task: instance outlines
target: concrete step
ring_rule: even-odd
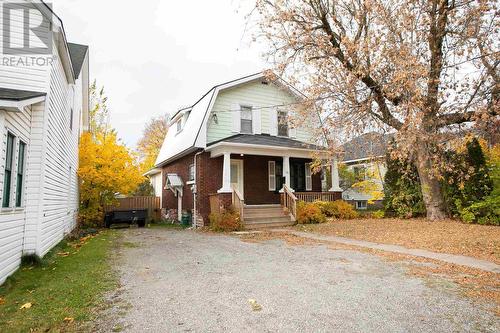
[[[257,212],[253,211],[247,212],[249,211],[244,211],[244,216],[245,218],[250,217],[248,218],[253,217],[257,218],[261,217],[263,218],[270,217],[277,217],[288,216],[284,211],[280,209],[281,210],[270,212]]]
[[[263,223],[273,223],[290,222],[291,220],[289,216],[281,216],[277,217],[244,217],[244,223],[250,223],[248,224],[256,223],[254,224]]]
[[[286,222],[266,223],[254,223],[246,224],[245,222],[245,229],[250,230],[260,229],[271,228],[276,228],[290,226],[294,225],[294,223],[290,221]]]

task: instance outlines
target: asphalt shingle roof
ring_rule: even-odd
[[[43,92],[35,92],[31,91],[14,89],[0,88],[0,99],[5,100],[20,101],[28,99],[37,97],[44,96],[47,94]]]
[[[73,70],[76,79],[77,78],[78,78],[80,74],[86,54],[87,54],[88,46],[79,44],[72,43],[68,43],[69,54],[70,54]]]
[[[307,149],[320,150],[325,148],[315,145],[306,143],[296,140],[284,137],[280,137],[260,134],[261,135],[247,134],[239,134],[211,143],[207,146],[210,146],[220,142],[225,142],[246,144],[250,144],[268,146],[272,146],[294,148]]]

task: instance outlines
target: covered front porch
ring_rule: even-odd
[[[297,201],[331,201],[341,199],[341,191],[339,183],[337,160],[327,159],[327,154],[316,147],[299,143],[304,146],[277,146],[230,142],[220,142],[207,148],[211,158],[222,158],[222,186],[216,193],[212,194],[210,206],[212,211],[230,203],[238,209],[243,220],[245,220],[245,212],[258,213],[257,208],[267,209],[268,213],[277,212],[276,206],[281,207],[279,211],[283,214],[284,210],[294,222],[296,211],[295,207]],[[313,156],[318,156],[322,161],[322,166],[314,169],[311,165],[314,161]],[[327,175],[331,177],[330,182],[326,180]],[[330,167],[330,173],[325,171]],[[327,183],[333,184],[327,188]]]

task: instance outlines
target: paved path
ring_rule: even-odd
[[[392,252],[439,260],[445,262],[479,269],[495,273],[500,273],[500,266],[492,262],[471,257],[465,256],[440,253],[419,249],[411,249],[397,245],[383,244],[334,236],[322,235],[312,233],[296,231],[275,229],[277,231],[285,231],[294,235],[315,240],[336,242],[349,245],[353,245],[367,248]]]
[[[324,245],[291,246],[278,239],[261,243],[247,243],[234,236],[216,235],[187,231],[175,231],[164,229],[125,229],[121,256],[116,261],[122,287],[117,296],[123,300],[116,303],[103,318],[99,327],[100,332],[120,331],[131,332],[500,332],[500,320],[482,304],[477,304],[462,296],[457,286],[436,276],[425,280],[406,274],[406,265],[399,262],[388,262],[377,256],[352,250],[333,250]],[[254,308],[249,300],[255,300]]]

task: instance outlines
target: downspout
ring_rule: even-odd
[[[198,189],[197,185],[198,181],[197,180],[197,156],[202,154],[205,151],[198,151],[194,156],[194,181],[193,188],[194,186],[193,197],[193,219],[192,226],[195,230],[197,227],[197,206],[196,202]]]

